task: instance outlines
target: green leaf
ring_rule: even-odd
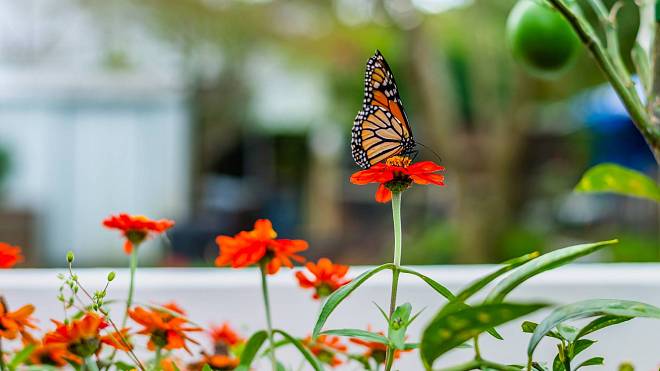
[[[578,329],[572,326],[565,324],[558,324],[557,326],[557,330],[560,335],[565,339],[570,342],[573,342],[576,338],[577,332],[578,334]]]
[[[553,362],[553,366],[552,370],[555,371],[565,371],[565,367],[560,358],[559,353],[554,357]]]
[[[488,329],[502,324],[547,306],[548,305],[536,303],[530,304],[508,303],[488,303],[475,306],[464,306],[457,310],[440,311],[433,319],[423,333],[420,350],[421,357],[426,367],[430,368],[438,357]]]
[[[207,364],[205,364],[202,369],[202,371],[213,371],[213,369]]]
[[[650,58],[647,55],[642,46],[636,41],[631,51],[631,58],[638,74],[638,76],[644,88],[645,92],[650,92],[652,89],[652,81],[653,79],[649,62]]]
[[[533,369],[537,371],[549,371],[546,365],[544,364],[540,364],[537,362],[533,362],[532,365]]]
[[[589,334],[607,327],[631,320],[634,317],[614,316],[610,315],[606,315],[598,318],[594,320],[582,328],[579,332],[576,337],[578,339]]]
[[[577,370],[581,368],[581,367],[599,365],[603,365],[604,363],[604,358],[602,357],[594,357],[583,362],[574,369]]]
[[[534,333],[535,329],[539,325],[535,323],[530,321],[524,321],[521,326],[522,327],[522,331],[526,333]],[[546,335],[546,336],[555,338],[561,340],[566,340],[558,333],[553,331],[549,331]]]
[[[578,258],[594,252],[604,247],[618,242],[618,240],[610,240],[593,243],[577,245],[556,250],[545,254],[519,267],[497,284],[486,299],[486,302],[498,303],[503,301],[506,296],[519,285],[529,279],[541,273],[558,267],[566,264]]]
[[[640,172],[614,164],[608,163],[597,165],[588,170],[583,176],[575,188],[575,192],[600,193],[612,193],[629,196],[650,199],[660,203],[660,187],[650,178]]]
[[[329,316],[343,300],[368,279],[372,276],[381,271],[387,269],[392,269],[395,265],[391,263],[387,263],[372,269],[361,274],[350,282],[337,290],[328,297],[319,315],[313,331],[313,339],[318,336]]]
[[[580,339],[575,341],[576,342],[572,344],[572,346],[570,354],[570,358],[572,359],[583,351],[585,350],[595,343],[596,343],[596,341],[587,339]]]
[[[412,305],[409,303],[405,303],[395,308],[388,327],[388,337],[394,348],[399,349],[403,349],[405,342],[405,336],[412,310]]]
[[[277,369],[277,371],[286,371],[286,368],[281,362],[277,361],[276,363]]]
[[[8,368],[12,371],[16,370],[32,353],[36,347],[33,343],[26,346],[20,351],[18,351],[7,365]]]
[[[451,291],[441,284],[434,280],[414,270],[407,268],[403,267],[399,269],[401,273],[411,274],[420,278],[425,282],[432,288],[441,295],[450,300],[454,299],[455,295]]]
[[[531,260],[536,258],[540,255],[537,251],[517,258],[504,262],[504,266],[490,274],[482,278],[477,280],[461,291],[454,300],[466,301],[466,300],[500,276],[521,265],[526,263]]]
[[[633,301],[606,299],[594,299],[592,300],[587,300],[559,307],[552,311],[550,315],[539,324],[530,340],[528,347],[528,356],[531,357],[541,338],[560,323],[570,320],[590,317],[595,316],[610,315],[632,317],[660,318],[660,308],[644,303]]]
[[[352,337],[371,342],[376,342],[384,344],[389,346],[389,341],[387,337],[377,333],[373,333],[365,330],[357,329],[336,329],[332,330],[323,331],[321,334],[333,335],[347,337]]]
[[[136,368],[135,366],[121,361],[118,361],[114,363],[114,365],[117,370],[124,371],[128,371],[133,370]]]
[[[259,350],[264,343],[268,337],[268,333],[262,330],[254,333],[247,341],[242,353],[240,357],[240,363],[236,370],[237,371],[249,371],[252,363]]]
[[[323,371],[323,367],[317,358],[310,352],[308,348],[303,345],[300,341],[287,333],[281,330],[276,329],[272,331],[281,335],[291,342],[298,350],[312,367],[316,371]]]

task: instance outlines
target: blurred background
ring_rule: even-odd
[[[350,156],[350,128],[362,101],[365,61],[379,48],[393,69],[416,139],[438,152],[446,169],[446,187],[415,187],[404,195],[404,264],[423,264],[495,262],[535,250],[546,251],[578,242],[620,237],[621,245],[595,258],[601,261],[660,261],[659,208],[651,202],[629,198],[573,194],[572,189],[586,169],[599,162],[614,162],[657,176],[657,165],[619,102],[588,55],[583,50],[574,65],[556,80],[543,80],[530,76],[514,62],[505,44],[505,20],[514,0],[288,0],[113,0],[0,0],[0,240],[24,247],[27,258],[23,266],[63,266],[66,250],[73,250],[82,266],[126,265],[119,234],[102,228],[101,221],[112,213],[124,212],[177,220],[168,237],[151,241],[141,251],[147,264],[171,266],[210,266],[218,253],[213,237],[249,228],[257,217],[271,218],[281,236],[309,239],[308,259],[326,256],[345,264],[375,264],[391,259],[391,207],[374,202],[375,185],[358,187],[347,181],[357,168]],[[639,21],[632,0],[626,0],[619,14],[623,54],[627,57]],[[422,150],[418,159],[437,160],[432,153]]]

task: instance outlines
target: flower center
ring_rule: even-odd
[[[86,338],[88,339],[82,338],[79,342],[73,343],[68,346],[68,350],[72,353],[82,358],[86,358],[96,353],[100,345],[100,340],[97,338]]]
[[[394,166],[406,168],[407,167],[411,164],[412,160],[408,157],[404,156],[393,156],[391,157],[386,159],[386,165],[389,166]]]
[[[140,230],[129,230],[125,233],[126,237],[132,244],[137,245],[141,244],[144,240],[148,234],[144,231]]]

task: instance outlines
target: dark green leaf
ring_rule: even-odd
[[[546,365],[544,364],[540,364],[537,362],[533,362],[532,365],[533,369],[537,371],[549,371]]]
[[[130,371],[135,369],[136,367],[133,365],[120,361],[114,363],[115,368],[120,371]]]
[[[540,255],[537,251],[517,258],[504,262],[504,266],[490,274],[482,278],[477,280],[461,291],[454,300],[465,301],[484,287],[500,276],[521,265],[526,263],[531,260],[536,258]]]
[[[570,356],[571,360],[572,359],[583,351],[585,350],[595,343],[596,343],[596,341],[587,339],[580,339],[575,341],[572,345]]]
[[[205,364],[202,369],[202,371],[213,371],[213,369],[207,364]]]
[[[460,345],[484,331],[540,309],[548,305],[536,303],[530,304],[506,303],[488,303],[475,306],[464,306],[460,309],[447,311],[441,310],[433,319],[423,333],[420,350],[425,366],[430,367],[439,356]]]
[[[323,371],[323,367],[316,357],[311,353],[307,347],[306,347],[297,339],[285,332],[284,331],[276,329],[272,331],[281,335],[291,342],[298,350],[312,367],[316,371]]]
[[[595,299],[582,301],[557,308],[545,319],[539,324],[530,340],[528,347],[528,356],[531,357],[541,338],[560,323],[570,320],[595,316],[612,315],[630,317],[639,317],[660,318],[660,308],[640,302],[608,299]]]
[[[257,353],[268,337],[268,333],[262,330],[261,331],[255,332],[248,340],[241,354],[239,367],[235,371],[249,371],[252,363]]]
[[[441,295],[450,300],[454,299],[455,297],[451,291],[441,284],[434,280],[418,272],[411,269],[401,267],[399,272],[414,275],[420,278],[425,282],[432,288]]]
[[[604,358],[602,357],[594,357],[583,362],[575,368],[576,371],[582,367],[589,366],[599,365],[603,365],[604,361]]]
[[[627,317],[607,315],[598,318],[594,320],[588,324],[580,330],[576,337],[578,339],[586,335],[610,326],[625,322],[632,319],[634,317]]]
[[[371,342],[376,342],[388,345],[389,341],[386,337],[382,335],[377,333],[373,333],[365,330],[357,329],[336,329],[332,330],[323,331],[321,334],[341,336],[344,337],[351,337],[360,339]]]
[[[585,173],[575,188],[577,192],[601,193],[605,192],[650,199],[660,203],[660,187],[650,178],[640,172],[617,165],[609,163],[595,165]]]
[[[558,354],[554,357],[553,362],[553,371],[565,371],[565,367],[560,358],[559,354]]]
[[[519,285],[529,279],[539,274],[548,270],[553,269],[568,263],[578,258],[589,254],[611,244],[617,243],[618,239],[593,243],[578,245],[564,248],[550,252],[528,262],[515,270],[508,276],[498,283],[488,296],[485,301],[495,303],[502,302],[508,293],[509,293]]]
[[[317,338],[329,316],[345,298],[372,276],[381,271],[387,269],[392,269],[395,265],[391,263],[387,263],[365,272],[355,278],[349,283],[343,286],[330,295],[327,299],[320,313],[313,331],[313,338]]]

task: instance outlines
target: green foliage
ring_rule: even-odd
[[[268,333],[262,330],[254,333],[248,340],[241,355],[240,359],[240,363],[236,370],[237,371],[249,371],[250,367],[256,356],[259,350],[264,343],[268,337]]]
[[[615,164],[608,163],[597,165],[588,170],[583,176],[575,188],[575,192],[596,193],[612,193],[629,196],[649,199],[660,203],[660,187],[651,179],[642,173]]]
[[[358,329],[334,329],[332,330],[327,330],[322,332],[322,334],[332,335],[339,336],[357,338],[365,341],[381,343],[382,344],[389,344],[388,338],[380,334],[364,330]]]
[[[487,297],[486,301],[495,303],[503,301],[506,296],[519,285],[529,279],[545,271],[559,267],[568,263],[578,258],[594,252],[604,247],[619,242],[616,240],[610,240],[593,243],[577,245],[556,250],[541,256],[523,265],[499,282]]]
[[[297,339],[292,336],[284,331],[276,329],[274,329],[273,332],[279,334],[296,347],[298,351],[302,354],[304,358],[315,371],[323,371],[323,367],[316,357]]]
[[[10,371],[14,371],[25,362],[35,349],[37,347],[33,344],[29,344],[18,352],[12,357],[10,361],[7,365],[7,367]]]
[[[408,274],[416,276],[420,278],[432,288],[437,292],[446,298],[451,300],[455,297],[453,293],[448,289],[444,286],[436,281],[416,271],[408,268],[401,267],[399,270],[402,273]]]
[[[489,329],[538,310],[547,306],[547,304],[539,303],[528,304],[512,303],[488,303],[472,307],[462,306],[455,310],[450,308],[452,304],[446,305],[432,320],[423,333],[420,348],[420,354],[425,365],[429,368],[438,357],[468,340]]]

